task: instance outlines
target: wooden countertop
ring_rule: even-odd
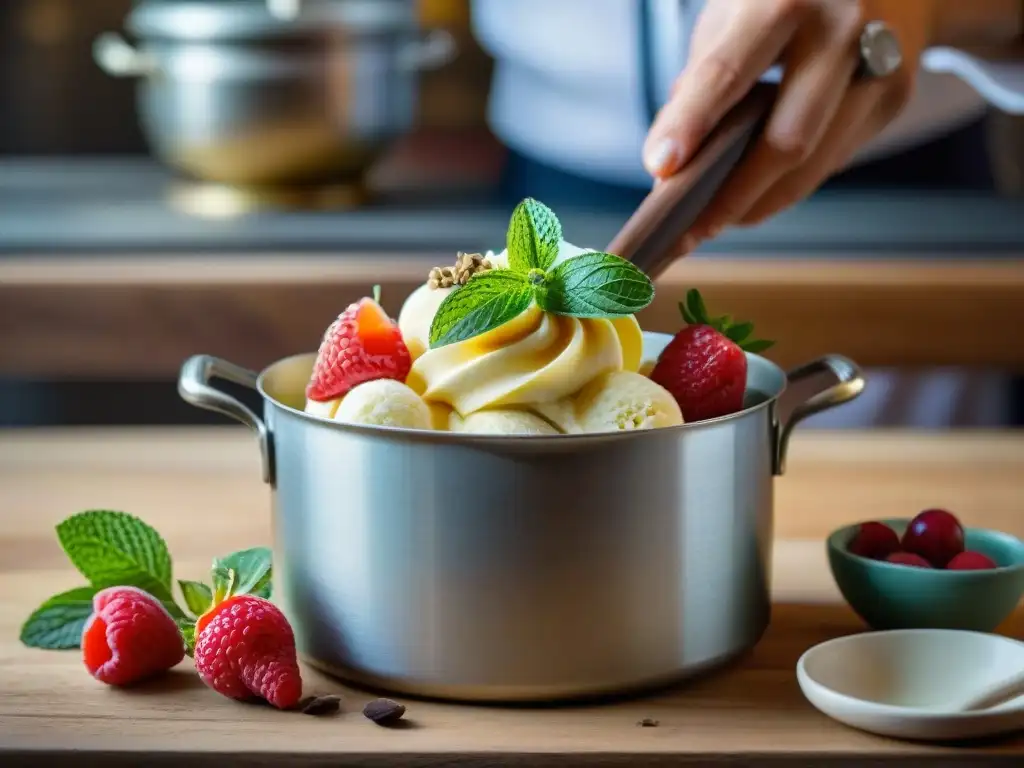
[[[140,254],[111,258],[83,254],[72,257],[10,257],[0,261],[0,375],[70,378],[174,377],[184,358],[201,350],[256,369],[296,352],[315,349],[323,330],[345,306],[380,283],[386,309],[396,316],[405,296],[424,281],[430,267],[452,261],[452,254],[304,255],[294,254],[161,256]],[[1024,324],[1024,265],[1019,261],[993,260],[947,261],[830,256],[817,259],[766,255],[755,259],[717,255],[696,255],[674,264],[658,281],[656,299],[639,317],[646,330],[675,332],[681,325],[677,304],[688,288],[699,287],[713,310],[756,322],[759,337],[778,340],[767,356],[787,368],[825,354],[840,351],[864,366],[919,366],[954,365],[1024,370],[1024,345],[1019,344],[1015,330]]]
[[[933,503],[951,507],[967,524],[993,526],[1024,536],[1019,477],[1024,465],[1024,433],[800,433],[794,438],[787,476],[777,482],[777,536],[773,589],[777,604],[771,628],[754,652],[728,670],[667,693],[622,703],[551,709],[472,707],[408,701],[412,727],[392,731],[374,726],[358,712],[369,694],[344,690],[347,712],[335,718],[311,718],[228,701],[204,688],[186,662],[163,680],[131,691],[108,689],[87,677],[77,653],[22,648],[16,637],[20,623],[43,598],[77,583],[55,540],[52,525],[73,512],[96,507],[130,510],[155,526],[169,542],[178,577],[200,576],[212,555],[268,541],[268,493],[260,481],[256,443],[242,428],[45,431],[0,432],[0,670],[0,763],[7,768],[46,758],[54,765],[222,766],[226,765],[491,766],[763,764],[819,765],[872,759],[872,766],[913,756],[915,765],[1010,764],[1024,756],[1024,739],[940,748],[899,742],[849,730],[818,713],[801,696],[792,670],[799,655],[816,642],[863,628],[842,604],[828,573],[821,538],[836,526],[864,518],[906,515]],[[311,693],[340,692],[341,686],[310,671],[305,677]],[[1024,611],[1003,629],[1018,637],[1024,634]],[[643,717],[658,720],[658,727],[637,727]]]

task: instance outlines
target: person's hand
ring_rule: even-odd
[[[644,165],[658,180],[673,175],[689,158],[709,132],[773,64],[780,63],[784,71],[778,99],[764,133],[695,225],[683,245],[687,250],[727,225],[754,225],[811,194],[822,182],[849,163],[859,147],[879,133],[900,111],[912,93],[919,55],[926,45],[932,24],[931,0],[709,0],[693,32],[689,64],[675,82],[671,98],[659,113],[644,147]],[[859,38],[866,21],[884,20],[899,38],[904,61],[900,71],[886,78],[856,81],[852,78],[859,64]]]

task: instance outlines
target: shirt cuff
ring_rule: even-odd
[[[936,47],[926,50],[922,55],[921,64],[924,69],[931,72],[952,74],[964,80],[993,106],[1009,114],[1024,114],[1024,60],[1013,60],[1003,57],[987,56],[981,53],[969,52],[950,47]]]

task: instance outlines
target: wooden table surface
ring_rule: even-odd
[[[213,555],[268,542],[268,494],[260,481],[256,442],[240,427],[200,429],[62,430],[0,433],[0,766],[28,765],[44,758],[52,765],[222,766],[226,765],[493,766],[756,764],[823,766],[823,760],[875,765],[913,757],[915,765],[1021,764],[1024,738],[988,743],[937,747],[898,742],[850,730],[817,713],[800,695],[793,669],[799,655],[816,642],[863,629],[840,602],[827,570],[821,538],[835,526],[865,518],[907,515],[936,503],[955,509],[967,524],[993,526],[1024,536],[1020,476],[1024,466],[1024,435],[1009,433],[802,433],[794,439],[787,476],[777,481],[777,536],[773,585],[776,604],[771,628],[756,650],[729,669],[667,693],[627,702],[548,709],[454,706],[408,700],[411,727],[395,730],[376,727],[359,713],[371,694],[347,689],[307,669],[305,676],[309,693],[343,692],[346,711],[337,717],[315,718],[229,701],[204,688],[187,660],[163,680],[132,690],[115,690],[95,682],[84,672],[78,653],[27,649],[16,640],[20,623],[43,598],[79,583],[56,543],[52,525],[86,507],[130,510],[155,526],[169,542],[178,578],[200,577]],[[1019,612],[1002,630],[1018,637],[1024,634],[1024,612]],[[658,720],[658,727],[637,727],[643,717]]]

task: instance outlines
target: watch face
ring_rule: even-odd
[[[902,61],[902,55],[899,43],[895,35],[883,24],[879,22],[871,22],[865,28],[861,40],[861,52],[865,68],[870,74],[879,77],[890,75],[900,68]]]

